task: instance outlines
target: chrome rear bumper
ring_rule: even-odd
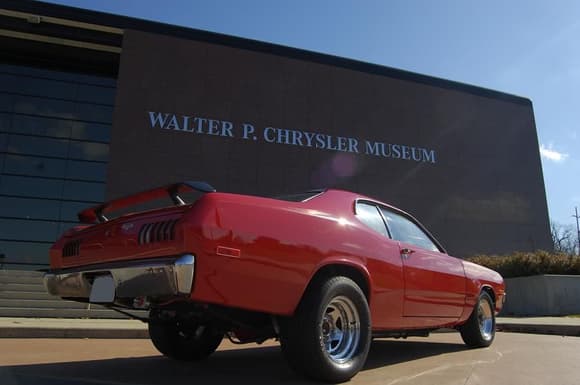
[[[195,256],[188,254],[175,258],[164,258],[133,262],[124,262],[123,264],[95,265],[85,268],[77,268],[45,273],[44,278],[44,284],[46,289],[51,295],[74,298],[90,298],[93,282],[96,276],[109,275],[113,278],[115,289],[115,298],[130,298],[141,297],[160,298],[178,295],[189,295],[192,289],[195,267]]]

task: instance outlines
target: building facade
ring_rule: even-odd
[[[140,190],[181,180],[205,180],[221,191],[269,195],[329,187],[352,190],[386,201],[414,214],[429,227],[450,253],[458,256],[551,248],[545,192],[531,102],[525,98],[366,63],[201,31],[28,0],[0,1],[0,137],[0,252],[8,266],[43,266],[48,262],[48,247],[65,229],[76,224],[76,213],[85,207]]]

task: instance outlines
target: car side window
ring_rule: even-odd
[[[356,207],[356,215],[359,220],[372,229],[381,234],[388,237],[388,233],[385,224],[377,207],[371,204],[362,202],[357,202]]]
[[[410,220],[401,215],[387,209],[381,208],[381,212],[386,220],[393,238],[402,242],[414,245],[427,250],[440,252],[441,251],[424,231],[417,225]]]

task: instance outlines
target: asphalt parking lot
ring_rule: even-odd
[[[0,339],[0,385],[61,384],[65,385],[114,384],[210,384],[214,385],[229,384],[305,384],[310,382],[298,377],[288,368],[276,343],[237,346],[224,341],[218,352],[203,363],[188,363],[174,362],[159,355],[148,340],[56,339]],[[495,342],[489,349],[466,350],[457,333],[437,333],[428,338],[411,338],[407,340],[384,339],[374,341],[366,366],[349,384],[383,385],[406,384],[495,384],[524,385],[539,384],[576,385],[580,383],[580,338],[512,333],[498,333]]]

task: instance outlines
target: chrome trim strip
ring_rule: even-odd
[[[150,235],[153,225],[152,223],[149,223],[146,232],[145,230],[144,243],[146,244],[151,243],[150,236]]]
[[[178,219],[177,219],[173,221],[172,222],[170,226],[169,233],[169,240],[174,240],[175,238],[175,228],[178,221]]]
[[[144,229],[146,225],[141,225],[138,232],[138,243],[140,246],[143,242],[143,237]]]
[[[160,236],[160,231],[163,224],[163,222],[156,222],[155,227],[154,225],[153,240],[155,242],[159,242],[161,241]]]
[[[93,24],[72,20],[53,17],[27,13],[4,9],[0,9],[0,15],[28,20],[37,20],[41,22],[49,23],[59,25],[103,32],[122,35],[123,31],[122,29],[113,27]]]
[[[0,36],[15,38],[19,39],[37,41],[47,43],[94,50],[119,54],[122,52],[122,48],[105,45],[74,40],[35,34],[13,31],[4,29],[0,29]]]
[[[168,241],[169,239],[169,237],[167,231],[169,227],[171,221],[164,221],[160,231],[160,237],[161,241]]]

